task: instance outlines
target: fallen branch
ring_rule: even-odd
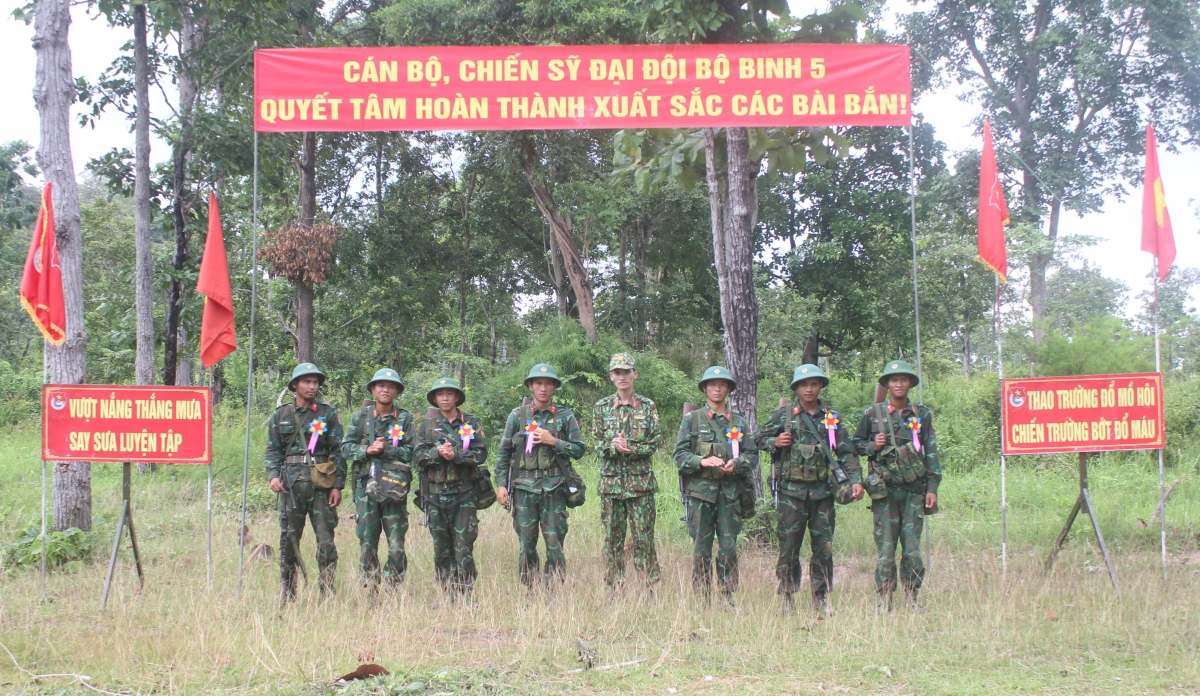
[[[596,667],[590,669],[584,668],[577,668],[560,672],[559,675],[565,675],[582,673],[586,671],[601,671],[638,664],[646,661],[645,657],[630,661]]]
[[[1139,525],[1144,528],[1154,523],[1157,518],[1163,512],[1163,508],[1166,502],[1179,482],[1177,478],[1168,488],[1160,500],[1156,509],[1148,522],[1138,519]]]
[[[107,691],[86,683],[91,680],[91,676],[69,673],[43,674],[37,674],[22,667],[6,645],[0,642],[0,647],[6,652],[17,669],[27,675],[31,681],[35,682],[43,679],[56,678],[69,678],[77,682],[82,686],[102,694],[107,694],[111,696],[124,696],[123,694]]]

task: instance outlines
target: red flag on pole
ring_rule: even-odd
[[[978,214],[978,254],[981,261],[997,274],[1004,283],[1007,279],[1007,260],[1004,227],[1010,222],[1002,186],[999,179],[990,126],[990,122],[984,121],[984,143],[981,155]]]
[[[1159,281],[1165,280],[1176,256],[1176,250],[1171,223],[1165,200],[1164,188],[1159,168],[1155,134],[1152,127],[1148,124],[1145,161],[1143,208],[1142,250],[1149,252],[1157,258]]]
[[[200,342],[200,353],[203,366],[208,369],[237,348],[234,318],[233,302],[218,204],[214,193],[210,192],[208,235],[199,273],[197,291],[206,296],[203,312]]]
[[[57,248],[52,203],[52,184],[48,181],[43,190],[40,207],[25,264],[20,287],[20,302],[47,341],[57,346],[65,342],[65,308],[63,296],[61,269]]]

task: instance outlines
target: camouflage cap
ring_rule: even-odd
[[[288,385],[288,390],[295,391],[295,383],[299,378],[310,375],[316,375],[321,386],[326,380],[326,376],[314,363],[299,363],[293,370]]]
[[[912,380],[911,386],[916,386],[919,382],[919,377],[910,364],[903,360],[894,360],[887,363],[877,383],[886,386],[889,377],[901,374],[910,376]]]
[[[608,369],[610,372],[616,369],[627,369],[631,370],[636,369],[634,357],[629,353],[621,352],[613,355],[610,359]]]
[[[436,407],[437,405],[434,398],[436,392],[447,389],[457,392],[458,396],[455,406],[461,406],[465,401],[465,393],[455,378],[449,377],[440,377],[434,381],[427,393],[427,399],[430,404]]]
[[[369,392],[377,382],[388,381],[396,384],[399,390],[398,395],[404,392],[405,386],[397,372],[390,368],[381,368],[376,371],[374,375],[366,386]]]
[[[553,380],[557,386],[561,386],[561,381],[556,372],[554,367],[545,363],[538,363],[533,366],[530,371],[524,382],[525,386],[529,387],[529,382],[536,378],[545,378]]]
[[[716,379],[720,379],[729,382],[730,386],[730,392],[735,391],[738,385],[727,368],[720,366],[715,366],[707,368],[698,384],[699,389],[703,392],[706,382]]]
[[[790,386],[794,390],[799,382],[812,378],[817,378],[821,380],[823,386],[827,386],[829,382],[828,378],[820,369],[817,365],[811,364],[805,364],[796,368]]]

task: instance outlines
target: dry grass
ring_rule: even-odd
[[[243,600],[236,598],[236,467],[219,477],[213,588],[205,583],[203,471],[178,467],[138,480],[135,512],[146,562],[147,586],[139,592],[129,553],[122,554],[107,612],[98,612],[110,536],[101,539],[99,557],[74,574],[50,574],[47,605],[38,605],[37,573],[19,569],[3,578],[0,595],[0,639],[27,671],[89,675],[95,688],[122,693],[324,693],[335,678],[366,660],[393,670],[393,677],[343,687],[346,693],[947,693],[1199,693],[1200,565],[1194,526],[1196,503],[1184,494],[1191,477],[1176,491],[1171,581],[1164,589],[1150,536],[1114,520],[1110,533],[1124,592],[1119,599],[1112,590],[1088,531],[1074,535],[1052,576],[1041,572],[1046,538],[1056,532],[1065,511],[1056,500],[1071,483],[1061,472],[1029,472],[1048,490],[1045,509],[1014,510],[1013,550],[1007,582],[1002,579],[988,515],[958,504],[990,486],[985,475],[947,481],[943,516],[934,519],[934,554],[922,616],[905,611],[875,616],[868,513],[861,507],[839,509],[835,615],[822,621],[804,605],[793,615],[783,614],[774,591],[774,556],[768,548],[744,547],[737,611],[704,606],[690,594],[688,540],[679,521],[679,503],[664,492],[660,502],[659,551],[665,581],[652,605],[635,586],[616,602],[605,601],[597,506],[594,500],[572,517],[567,547],[569,578],[557,595],[526,596],[515,577],[516,543],[508,516],[498,507],[484,512],[476,550],[481,578],[474,607],[444,603],[432,580],[431,543],[414,509],[409,534],[409,579],[399,591],[373,603],[356,586],[357,545],[348,516],[339,525],[339,595],[322,603],[311,586],[301,601],[280,612],[275,602],[277,566],[260,560],[248,566]],[[38,476],[27,433],[13,433],[0,444],[0,490],[22,492],[0,508],[6,538],[36,510]],[[0,693],[95,693],[66,677],[33,681],[9,662],[0,662]],[[111,535],[118,497],[119,466],[96,468],[98,535]],[[1153,508],[1153,498],[1132,500],[1114,488],[1097,502],[1133,526]],[[597,651],[600,666],[642,659],[635,665],[577,674],[577,636]],[[277,526],[269,509],[258,508],[250,526],[257,540],[278,546]],[[310,567],[315,566],[311,537],[302,545]],[[1112,498],[1129,503],[1113,511]]]

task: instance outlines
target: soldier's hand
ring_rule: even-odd
[[[851,489],[853,500],[857,501],[862,499],[866,490],[862,484],[854,483]]]
[[[339,506],[342,498],[342,493],[341,489],[334,488],[330,491],[328,500],[331,507],[335,507]]]
[[[441,457],[446,460],[453,460],[455,456],[455,451],[454,446],[447,442],[444,442],[436,448]]]
[[[617,451],[624,454],[628,454],[632,451],[628,444],[627,439],[623,436],[619,436],[613,439],[613,444]]]
[[[280,493],[284,492],[284,486],[279,478],[272,478],[269,483],[270,488],[273,492]]]
[[[384,449],[384,439],[379,436],[371,445],[367,447],[366,452],[367,455],[374,456],[383,453]]]
[[[777,436],[775,440],[775,446],[778,448],[787,447],[792,444],[792,436],[791,432],[784,432]]]
[[[555,446],[559,440],[549,431],[539,427],[534,434],[534,438],[535,444],[542,445]]]
[[[506,487],[501,486],[496,489],[497,500],[502,506],[507,507],[509,504],[509,493]]]
[[[722,472],[727,474],[732,473],[735,467],[735,460],[730,460],[727,462],[723,462],[719,468]]]
[[[928,492],[925,497],[925,508],[932,508],[936,507],[937,503],[937,493]]]
[[[701,464],[702,467],[709,467],[720,468],[724,466],[724,461],[720,458],[715,456],[712,456],[702,459]]]
[[[879,433],[874,437],[874,442],[875,450],[877,451],[883,448],[887,443],[887,436],[883,433]]]

